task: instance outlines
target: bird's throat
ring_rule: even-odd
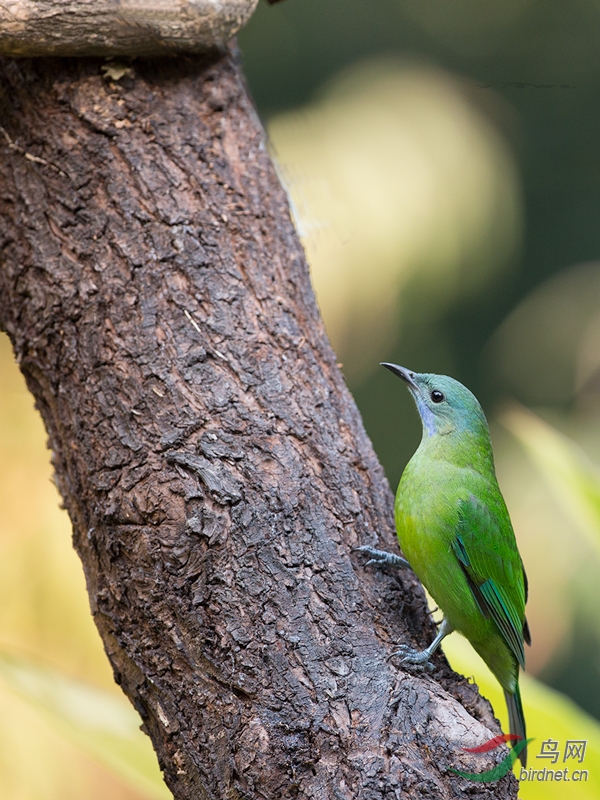
[[[422,422],[424,435],[430,437],[436,433],[436,427],[434,414],[418,393],[414,393],[415,400],[419,414],[421,418]]]

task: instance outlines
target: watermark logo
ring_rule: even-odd
[[[508,742],[516,742],[505,758],[497,765],[493,769],[480,773],[469,773],[459,770],[451,768],[451,771],[463,778],[471,781],[482,782],[494,782],[505,776],[512,768],[515,761],[523,750],[534,740],[532,739],[525,739],[514,734],[502,734],[491,739],[479,746],[474,748],[462,748],[466,752],[480,754],[487,753]]]
[[[509,742],[515,742],[511,750],[503,760],[492,769],[481,773],[470,773],[451,768],[452,772],[467,780],[478,782],[494,782],[505,776],[512,768],[516,760],[524,749],[532,742],[533,738],[528,739],[512,734],[505,734],[494,737],[475,748],[462,748],[466,752],[477,754],[488,753]],[[535,758],[546,760],[555,766],[562,754],[562,763],[569,761],[581,764],[585,758],[587,740],[567,740],[563,749],[559,741],[550,738],[541,742],[540,752]],[[567,766],[562,766],[558,769],[522,767],[518,776],[520,781],[561,781],[565,782],[572,781],[576,782],[587,781],[589,776],[588,769],[571,769]]]
[[[587,740],[566,740],[564,748],[560,747],[560,741],[549,738],[541,743],[540,752],[536,755],[536,759],[543,759],[556,766],[562,754],[561,765],[569,761],[579,764],[583,763],[586,754]],[[568,766],[561,766],[561,768],[555,769],[544,767],[540,769],[531,767],[528,769],[522,768],[519,777],[519,781],[534,781],[543,782],[547,781],[582,782],[588,781],[589,773],[587,769],[572,769]]]

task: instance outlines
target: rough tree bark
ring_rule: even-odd
[[[351,548],[367,542],[393,549],[392,496],[334,359],[312,293],[306,263],[266,149],[264,137],[231,52],[135,63],[118,83],[103,75],[100,60],[1,61],[0,134],[0,317],[47,427],[57,481],[73,524],[74,543],[83,563],[93,614],[117,679],[140,713],[175,798],[456,798],[467,788],[470,797],[516,797],[516,781],[510,776],[491,787],[467,784],[448,770],[455,766],[482,771],[491,761],[463,754],[460,747],[479,743],[499,728],[473,686],[453,675],[440,655],[434,674],[403,672],[388,656],[398,640],[425,642],[433,635],[422,592],[410,572],[398,577],[364,570]]]

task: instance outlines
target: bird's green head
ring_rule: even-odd
[[[427,373],[417,373],[397,365],[383,362],[382,365],[399,377],[406,383],[416,403],[423,425],[424,436],[444,435],[456,432],[461,433],[466,432],[488,436],[488,425],[482,409],[477,399],[470,390],[452,377]]]

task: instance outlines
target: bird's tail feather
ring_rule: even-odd
[[[526,739],[526,725],[522,706],[519,686],[517,684],[513,693],[504,689],[505,698],[508,710],[510,732]],[[526,767],[527,757],[527,748],[524,748],[520,753],[519,757],[523,767]]]

